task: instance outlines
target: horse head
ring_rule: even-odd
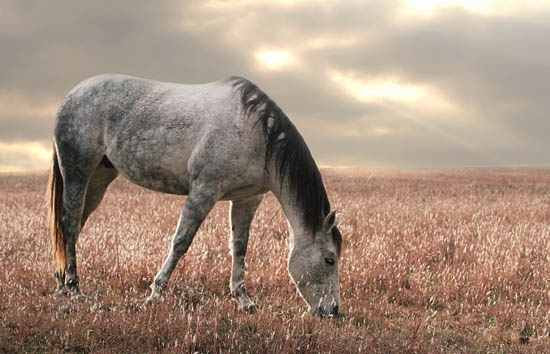
[[[337,315],[340,306],[339,283],[339,263],[341,243],[342,238],[337,228],[341,214],[337,214],[333,211],[325,217],[322,228],[310,238],[303,235],[299,239],[310,239],[311,241],[297,244],[291,248],[288,267],[289,272],[301,295],[309,307],[309,313],[324,316],[330,316]]]

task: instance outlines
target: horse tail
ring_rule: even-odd
[[[63,181],[59,165],[55,147],[54,147],[52,167],[50,172],[49,179],[47,196],[49,199],[49,221],[52,249],[52,253],[56,270],[56,275],[60,280],[64,274],[66,266],[65,253],[65,244],[61,224],[61,220],[63,204]]]

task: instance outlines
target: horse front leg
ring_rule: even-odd
[[[187,251],[199,227],[217,201],[217,190],[210,190],[206,188],[195,187],[189,194],[187,198],[182,212],[179,219],[177,228],[173,238],[169,253],[151,285],[152,293],[146,300],[146,304],[151,304],[158,301],[162,298],[162,294],[166,288],[170,277],[179,260]]]
[[[255,313],[256,307],[253,302],[249,299],[244,283],[245,273],[245,257],[248,243],[250,226],[256,211],[263,198],[263,195],[244,201],[232,201],[230,207],[230,221],[231,225],[230,238],[230,245],[232,257],[232,268],[230,284],[231,293],[235,297],[239,304],[240,308],[250,313]]]

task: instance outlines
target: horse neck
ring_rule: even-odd
[[[286,176],[282,184],[276,176],[271,177],[271,190],[279,201],[281,205],[286,218],[289,230],[290,250],[312,240],[307,237],[308,233],[302,218],[302,213],[296,202],[296,198],[290,193],[289,183]]]

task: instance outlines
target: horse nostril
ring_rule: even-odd
[[[337,305],[336,304],[333,308],[333,315],[338,315],[339,310],[339,306]]]

